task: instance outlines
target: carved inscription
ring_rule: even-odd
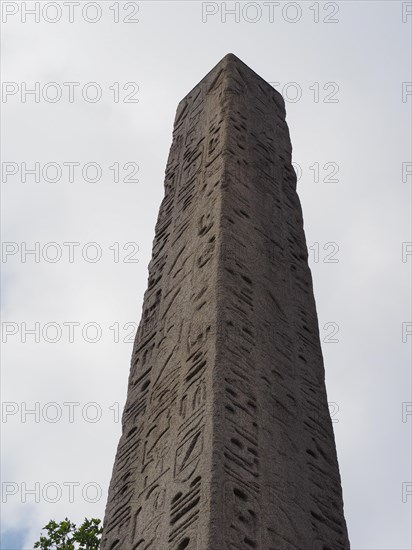
[[[171,147],[165,173],[164,194],[156,226],[147,287],[132,355],[127,398],[122,419],[122,429],[109,490],[101,550],[303,550],[349,549],[332,426],[328,412],[318,326],[301,211],[291,159],[291,146],[282,96],[232,54],[227,56],[180,102],[176,114]]]

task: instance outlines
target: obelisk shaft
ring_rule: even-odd
[[[165,179],[165,196],[160,209],[141,321],[136,337],[123,420],[123,431],[116,457],[105,516],[102,550],[345,550],[349,549],[335,446],[324,382],[324,372],[314,298],[295,175],[291,163],[291,149],[282,96],[232,54],[227,56],[179,103]]]

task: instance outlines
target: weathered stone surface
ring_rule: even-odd
[[[101,548],[107,550],[345,550],[349,548],[333,432],[328,410],[316,312],[295,175],[291,162],[291,147],[282,96],[232,54],[225,57],[179,104],[175,120],[174,135],[165,175],[165,195],[160,209],[141,322],[135,339],[123,425],[110,487]]]

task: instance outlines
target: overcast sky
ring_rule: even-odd
[[[284,94],[312,270],[325,363],[327,388],[336,439],[350,540],[353,550],[406,550],[411,548],[410,512],[412,499],[411,444],[412,409],[410,366],[411,320],[409,279],[412,261],[410,225],[411,169],[410,119],[412,102],[411,39],[412,3],[395,1],[295,2],[228,2],[224,3],[191,1],[83,2],[18,2],[2,2],[2,217],[2,450],[2,550],[30,549],[50,518],[81,522],[85,516],[102,518],[118,439],[134,334],[139,320],[157,214],[163,194],[163,180],[177,102],[227,53],[232,52]]]

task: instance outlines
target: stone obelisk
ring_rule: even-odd
[[[229,54],[178,104],[173,139],[165,175],[165,195],[160,208],[141,320],[134,345],[122,433],[115,461],[104,522],[101,550],[345,550],[349,548],[333,432],[328,408],[316,310],[295,174],[291,164],[291,146],[282,96],[234,55]]]

